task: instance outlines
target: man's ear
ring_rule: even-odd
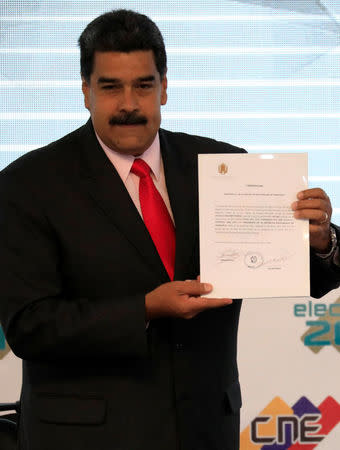
[[[82,90],[84,97],[84,102],[85,106],[89,111],[90,109],[89,99],[90,93],[89,94],[90,89],[89,84],[83,76],[82,79]]]
[[[165,105],[167,102],[167,80],[166,73],[165,73],[161,81],[161,105]]]

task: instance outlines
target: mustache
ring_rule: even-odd
[[[144,116],[133,111],[131,112],[127,112],[116,116],[112,116],[109,121],[110,126],[111,125],[139,125],[137,124],[145,125],[147,122],[147,118]]]

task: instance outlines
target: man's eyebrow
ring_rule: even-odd
[[[99,77],[97,81],[98,84],[111,83],[121,83],[122,81],[121,79],[115,78],[103,77]],[[136,81],[141,82],[146,82],[155,81],[155,76],[153,75],[147,75],[149,76],[142,77],[138,77],[136,80]]]
[[[149,76],[144,77],[140,77],[136,80],[142,82],[155,81],[155,76],[151,75]]]
[[[117,83],[121,82],[121,80],[117,78],[109,78],[105,77],[101,77],[99,78],[98,78],[97,82],[98,84],[105,83]]]

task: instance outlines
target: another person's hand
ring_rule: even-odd
[[[174,317],[186,319],[190,319],[194,317],[199,313],[207,309],[223,307],[232,303],[232,299],[220,298],[222,299],[200,297],[212,291],[212,285],[205,283],[201,283],[197,280],[191,280],[189,281],[175,281],[163,284],[158,287],[146,295],[145,299],[146,319],[147,321],[152,319],[164,317]]]
[[[330,246],[331,241],[330,236],[330,223],[332,212],[332,208],[330,200],[326,193],[320,188],[312,188],[299,192],[297,195],[298,200],[292,204],[292,208],[294,211],[294,217],[298,219],[309,219],[310,246],[317,252],[322,253],[326,253]]]

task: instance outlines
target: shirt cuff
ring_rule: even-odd
[[[332,263],[336,265],[336,266],[340,266],[340,261],[339,250],[338,241],[337,237],[336,232],[333,226],[330,227],[331,239],[331,243],[332,247],[328,254],[321,254],[317,252],[315,252],[315,253],[319,260],[323,260],[323,261],[328,263],[328,264]]]
[[[340,266],[340,251],[339,247],[338,247],[335,252],[333,256],[333,261],[334,265],[338,266],[339,268]]]
[[[330,266],[334,265],[339,268],[340,268],[340,251],[339,242],[337,238],[335,229],[334,229],[331,224],[332,244],[332,248],[329,254],[327,255],[320,254],[316,252],[315,253],[316,256],[321,263],[326,266]]]

